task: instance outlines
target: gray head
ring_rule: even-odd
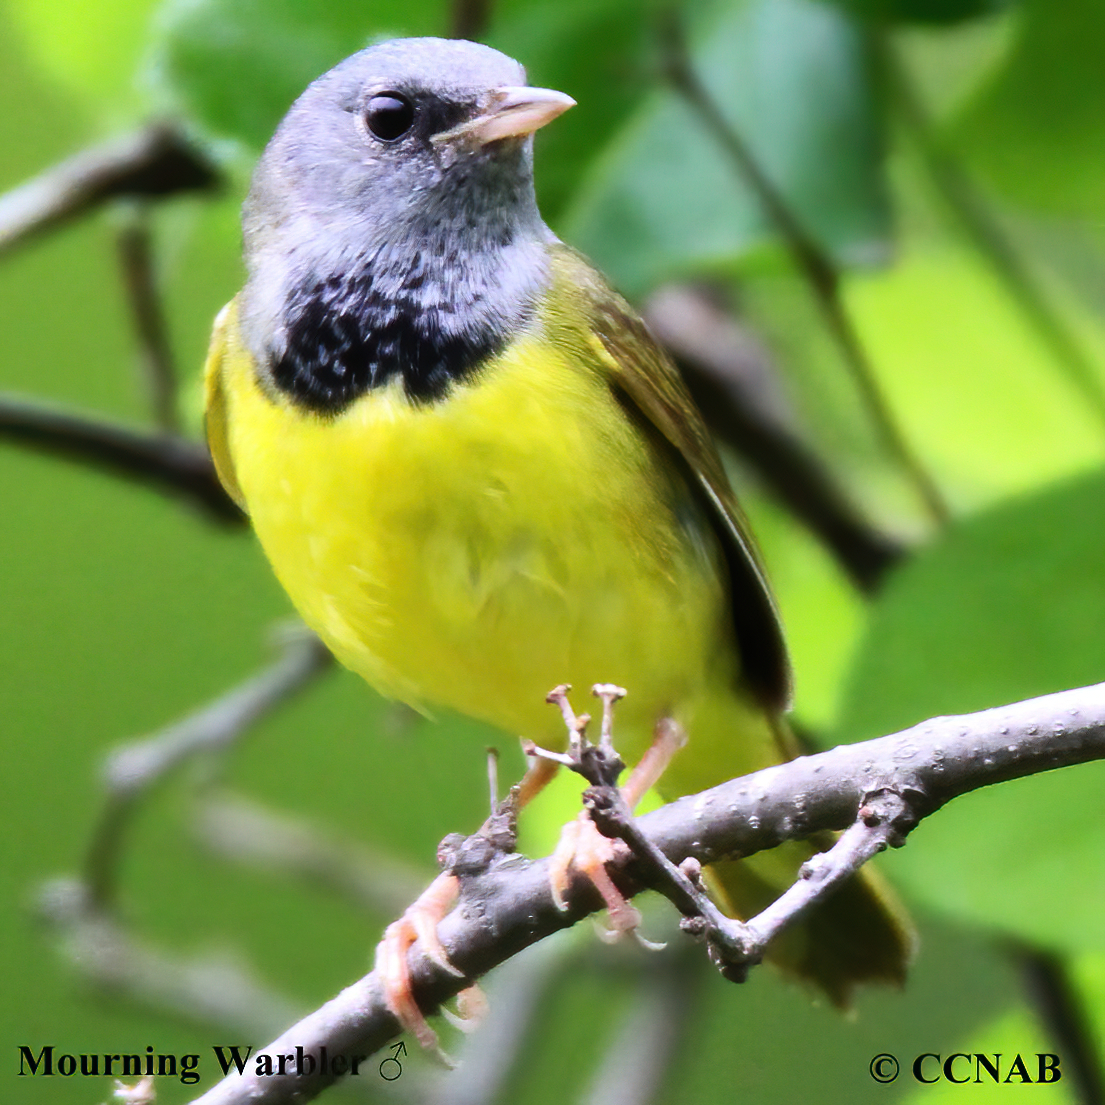
[[[563,94],[526,87],[523,67],[495,50],[469,42],[426,38],[391,41],[355,54],[315,81],[294,104],[261,157],[243,215],[248,282],[240,300],[244,334],[266,386],[283,391],[306,408],[333,415],[366,390],[399,376],[414,400],[436,399],[524,324],[546,279],[545,246],[553,238],[536,210],[532,174],[532,132],[573,104]]]

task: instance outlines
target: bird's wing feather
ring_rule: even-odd
[[[780,711],[788,707],[791,691],[790,667],[778,612],[756,547],[708,431],[677,369],[659,347],[644,323],[580,254],[558,243],[553,252],[554,278],[572,289],[573,298],[587,306],[590,344],[619,394],[643,414],[675,451],[700,493],[724,549],[730,573],[733,620],[741,650],[743,675],[767,707]]]
[[[233,355],[247,355],[231,340],[236,326],[237,308],[235,300],[223,307],[215,322],[204,372],[205,392],[205,421],[208,444],[218,476],[225,490],[243,511],[248,513],[243,494],[237,479],[229,446],[228,433],[228,421],[223,376],[225,360]]]

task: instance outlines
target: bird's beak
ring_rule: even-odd
[[[577,103],[570,97],[560,92],[548,89],[528,87],[503,87],[490,92],[486,103],[476,117],[433,137],[434,144],[470,143],[481,147],[504,138],[529,136]]]

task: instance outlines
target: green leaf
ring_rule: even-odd
[[[319,5],[307,0],[168,0],[161,13],[153,67],[154,77],[171,99],[213,136],[233,139],[255,153],[265,144],[289,106],[315,77],[377,38],[413,34],[441,33],[446,25],[443,2],[412,4],[396,0],[378,0],[368,12],[364,4],[347,0]]]
[[[843,9],[860,18],[881,24],[913,23],[942,25],[958,23],[995,13],[1008,5],[1009,0],[830,0]]]
[[[968,164],[981,170],[991,185],[1008,199],[1042,211],[1100,219],[1105,210],[1105,143],[1100,123],[1105,114],[1105,67],[1101,62],[1105,30],[1105,6],[1098,0],[1069,0],[1059,5],[1050,0],[1024,0],[1018,40],[1006,65],[956,125],[953,136]]]
[[[1105,952],[1081,956],[1072,966],[1072,976],[1084,996],[1087,1019],[1089,1020],[1091,1037],[1100,1041],[1105,1039]]]
[[[882,258],[890,231],[881,167],[879,127],[871,91],[862,32],[836,9],[808,0],[733,0],[717,8],[711,26],[702,26],[691,51],[694,69],[805,228],[845,264]],[[774,241],[774,230],[736,167],[676,92],[666,89],[653,94],[600,159],[566,222],[566,235],[634,295],[666,277],[691,270],[726,266]]]
[[[876,606],[850,678],[836,738],[856,740],[898,730],[932,716],[967,712],[1105,679],[1105,510],[1105,471],[1010,501],[958,525],[893,576]],[[1100,815],[1105,763],[1095,763],[988,788],[962,798],[923,822],[896,867],[897,876],[915,895],[952,914],[1046,944],[1101,948],[1105,933],[1099,921],[1105,908],[1105,824]]]
[[[1105,461],[1101,427],[1082,397],[1055,370],[1052,355],[974,253],[959,243],[909,238],[903,261],[882,273],[851,275],[843,284],[845,300],[878,373],[884,393],[937,480],[957,508],[974,507],[1093,468]],[[1092,313],[1062,289],[1053,298],[1059,311],[1088,349],[1105,353],[1105,331]]]

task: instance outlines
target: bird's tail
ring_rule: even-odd
[[[814,983],[836,1006],[848,1008],[855,985],[870,982],[902,984],[915,949],[915,933],[907,915],[888,885],[868,867],[849,879],[772,942],[766,957],[785,971]],[[696,792],[736,776],[792,758],[805,751],[783,718],[743,701],[736,710],[733,701],[719,698],[697,717],[690,741],[692,751],[698,737],[705,740],[713,754],[687,758],[677,754],[658,786],[666,797]],[[742,859],[718,862],[706,870],[707,882],[721,909],[745,921],[762,911],[796,880],[800,866],[817,852],[830,848],[836,837],[831,833],[821,833],[807,840],[786,842],[777,848]]]
[[[887,883],[868,867],[841,884],[803,918],[775,938],[766,957],[787,972],[816,984],[838,1008],[848,1008],[856,985],[866,983],[903,984],[916,948],[916,936],[910,918]],[[803,841],[790,841],[773,850],[743,859],[713,864],[708,877],[719,905],[732,915],[746,920],[764,909],[796,880],[799,867],[814,854],[833,846],[835,835],[826,831]],[[777,715],[768,719],[783,759],[791,759],[805,751],[785,720]]]
[[[885,882],[868,869],[849,879],[771,943],[767,958],[785,971],[815,984],[837,1007],[849,1008],[855,985],[872,982],[902,985],[915,947],[915,936],[909,918]],[[822,834],[810,840],[787,842],[772,851],[736,861],[725,861],[711,866],[706,874],[713,895],[725,912],[745,920],[757,914],[778,897],[796,879],[799,866],[815,853],[832,845],[833,834]]]

